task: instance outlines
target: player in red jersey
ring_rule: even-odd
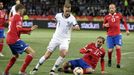
[[[9,71],[12,66],[13,66],[16,61],[16,60],[19,56],[19,54],[23,54],[21,53],[25,52],[27,53],[27,55],[23,64],[19,72],[20,75],[27,75],[25,72],[26,69],[28,65],[29,65],[33,58],[35,51],[28,45],[23,41],[20,39],[21,32],[22,33],[29,33],[33,30],[37,28],[37,25],[34,25],[30,28],[24,28],[22,25],[22,17],[25,11],[25,7],[21,4],[16,5],[16,9],[15,7],[17,13],[12,17],[11,21],[11,25],[9,25],[9,28],[7,34],[6,41],[8,45],[12,52],[13,56],[10,60],[6,67],[5,71],[4,71],[3,75],[9,75]]]
[[[75,67],[79,67],[83,68],[84,72],[84,74],[86,74],[93,73],[95,68],[96,68],[98,62],[100,59],[101,67],[101,73],[104,74],[105,66],[104,61],[105,51],[103,47],[101,46],[104,44],[105,40],[103,37],[99,36],[98,38],[97,36],[97,40],[94,44],[94,42],[88,44],[83,48],[80,49],[80,54],[81,52],[84,56],[82,58],[71,60],[67,62],[63,63],[63,64],[62,68],[59,68],[58,71],[68,73],[73,72],[73,70]]]
[[[115,4],[110,4],[109,7],[109,14],[104,17],[104,20],[103,27],[106,27],[107,29],[107,39],[108,53],[108,66],[111,67],[112,56],[113,48],[116,47],[116,51],[117,61],[117,68],[120,68],[121,54],[122,39],[122,37],[120,29],[120,22],[122,21],[124,24],[124,26],[126,30],[126,34],[129,35],[129,31],[127,26],[126,19],[121,15],[123,14],[119,13],[116,12],[116,8]]]
[[[6,15],[7,17],[5,10],[3,10],[3,5],[4,7],[3,2],[0,2],[0,56],[4,56],[2,53],[3,48],[4,36],[5,38],[4,33],[4,29],[5,27],[4,28],[6,21]]]

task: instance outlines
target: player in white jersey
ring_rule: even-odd
[[[39,60],[39,61],[32,71],[31,70],[30,74],[35,74],[37,71],[40,65],[42,65],[51,55],[54,51],[57,46],[59,47],[60,54],[53,67],[51,71],[50,70],[50,75],[54,75],[56,67],[57,69],[59,65],[63,62],[66,55],[67,55],[70,41],[71,34],[71,30],[73,29],[80,30],[79,26],[76,21],[75,17],[70,13],[71,11],[71,4],[66,3],[65,5],[64,3],[63,13],[60,13],[56,14],[55,18],[57,22],[57,24],[55,32],[53,35],[53,36],[49,44],[46,52]]]
[[[18,4],[20,4],[20,0],[16,0],[16,4],[13,6],[12,7],[9,14],[9,21],[11,17],[16,14],[15,6]]]

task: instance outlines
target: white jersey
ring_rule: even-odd
[[[55,33],[53,34],[53,38],[60,39],[70,39],[71,35],[71,33],[73,25],[76,25],[77,23],[76,19],[75,18],[71,13],[70,16],[67,18],[64,17],[63,13],[59,13],[57,14],[56,14],[55,18],[57,22],[56,27]]]
[[[10,14],[11,12],[13,16],[14,15],[16,14],[15,6],[17,5],[12,6],[12,7],[10,11]]]

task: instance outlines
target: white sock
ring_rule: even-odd
[[[39,60],[39,61],[35,67],[37,70],[40,66],[41,65],[46,61],[44,60],[46,60],[44,56],[42,56]]]
[[[64,60],[64,58],[60,56],[59,56],[54,65],[52,69],[53,70],[54,70],[59,67],[59,66]]]

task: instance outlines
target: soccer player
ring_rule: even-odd
[[[53,67],[51,71],[50,70],[50,75],[54,75],[55,71],[56,68],[63,62],[66,55],[67,55],[70,41],[71,33],[72,28],[78,30],[80,30],[79,26],[76,21],[75,17],[70,13],[71,11],[71,4],[67,3],[65,3],[63,9],[63,13],[57,13],[55,17],[56,21],[57,21],[55,33],[54,33],[52,38],[47,48],[47,50],[44,55],[40,58],[38,63],[37,64],[34,68],[33,71],[30,72],[30,74],[35,74],[37,71],[40,65],[42,65],[52,54],[58,45],[60,53],[60,54]]]
[[[80,54],[81,52],[84,56],[82,58],[71,60],[67,62],[64,62],[62,68],[59,68],[58,71],[61,72],[70,73],[74,71],[72,70],[76,67],[81,67],[83,70],[84,74],[89,74],[94,72],[98,62],[99,62],[100,59],[101,67],[101,73],[104,74],[105,72],[104,73],[105,67],[104,60],[105,52],[104,48],[101,46],[104,44],[105,40],[106,39],[100,36],[98,37],[97,38],[96,42],[92,42],[88,44],[84,47],[80,49]]]
[[[3,45],[4,39],[5,36],[4,35],[4,30],[5,26],[4,28],[6,21],[6,13],[4,9],[3,11],[3,6],[4,6],[2,1],[0,1],[0,56],[4,56],[2,53],[3,47],[4,43]]]
[[[20,0],[16,0],[16,4],[13,6],[12,7],[9,14],[9,21],[11,17],[16,14],[15,6],[18,4],[20,4]]]
[[[16,14],[12,17],[11,21],[11,25],[9,25],[9,28],[7,34],[6,41],[9,47],[10,48],[13,55],[13,56],[10,60],[6,67],[4,72],[3,75],[9,75],[9,71],[11,67],[15,64],[16,61],[19,56],[19,54],[22,54],[23,52],[27,53],[27,55],[23,64],[19,72],[20,75],[26,75],[26,72],[25,71],[28,65],[29,65],[33,58],[35,52],[30,46],[20,39],[21,33],[29,33],[38,27],[36,26],[38,25],[34,25],[30,28],[24,28],[22,24],[22,17],[25,11],[26,11],[25,7],[21,4],[17,4],[19,5],[16,5],[15,10],[16,8]]]
[[[116,67],[117,65],[117,68],[120,68],[121,56],[121,51],[122,41],[122,37],[120,29],[120,22],[122,21],[124,24],[124,26],[126,30],[126,34],[129,35],[129,31],[127,25],[126,20],[122,15],[121,13],[116,12],[116,8],[115,4],[110,4],[109,7],[109,14],[104,17],[104,20],[103,27],[106,27],[107,31],[107,39],[108,53],[108,66],[111,67],[112,55],[113,50],[114,46],[116,49],[117,63]]]

